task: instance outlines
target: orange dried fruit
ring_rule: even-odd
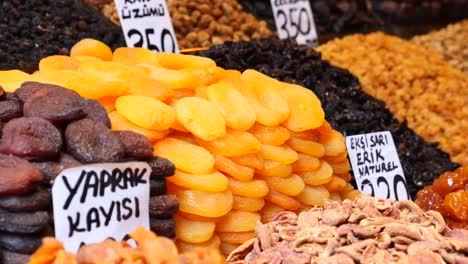
[[[329,136],[322,137],[319,141],[323,146],[325,150],[325,151],[324,155],[331,156],[339,155],[340,154],[346,151],[345,140],[342,134],[337,131],[333,130]]]
[[[251,231],[255,230],[255,228],[257,221],[260,221],[260,214],[252,212],[240,211],[233,210],[223,217],[223,221],[216,223],[216,232],[242,232]]]
[[[207,99],[208,101],[207,92],[208,86],[200,85],[202,86],[200,86],[196,88],[195,88],[194,92],[194,96],[200,98]],[[192,89],[191,91],[193,91]]]
[[[302,178],[295,174],[293,174],[290,176],[285,178],[273,177],[265,177],[264,181],[265,180],[269,188],[284,194],[291,196],[295,196],[302,192],[305,186],[304,182]]]
[[[261,148],[261,143],[251,134],[245,131],[229,130],[225,136],[211,141],[207,141],[200,139],[198,140],[199,144],[209,150],[210,152],[224,156],[229,157],[241,156],[244,155],[258,152]]]
[[[163,157],[169,160],[174,163],[177,169],[187,172],[197,174],[207,174],[212,172],[214,167],[214,158],[210,152],[203,148],[199,146],[180,140],[173,138],[167,137],[157,142],[154,147],[154,152],[155,156]]]
[[[293,163],[298,160],[298,156],[297,152],[293,150],[286,145],[283,145],[279,146],[263,144],[261,149],[260,152],[263,158],[269,160],[273,160],[281,162],[285,164],[289,164]]]
[[[0,86],[7,92],[13,92],[18,88],[20,87],[22,83],[31,80],[31,75],[28,74],[19,70],[7,70],[3,71],[0,71]]]
[[[285,128],[281,126],[265,126],[258,123],[255,123],[249,130],[249,132],[253,134],[262,144],[279,145],[281,145],[285,143],[290,137],[289,131]]]
[[[251,168],[245,166],[239,165],[229,159],[225,157],[220,155],[214,154],[215,162],[215,169],[216,169],[240,181],[251,181],[254,176],[255,171]]]
[[[313,171],[317,170],[320,166],[320,161],[319,159],[309,155],[301,153],[298,153],[298,160],[292,164],[292,168],[293,172],[302,172]]]
[[[39,65],[39,70],[42,72],[61,70],[77,70],[80,64],[80,62],[76,59],[72,57],[60,55],[53,55],[44,58],[40,60]]]
[[[349,172],[351,168],[349,161],[347,159],[339,163],[332,163],[330,164],[333,170],[333,173],[336,174],[344,174]]]
[[[326,162],[322,160],[321,159],[319,169],[318,169],[314,171],[301,172],[297,175],[301,176],[305,183],[311,185],[321,185],[331,181],[333,174],[333,170],[331,166]]]
[[[255,212],[261,210],[265,204],[265,200],[262,198],[255,198],[247,197],[236,195],[234,195],[233,198],[234,199],[233,206],[233,210],[247,211],[251,212]]]
[[[213,223],[219,222],[224,218],[222,217],[206,217],[192,214],[180,211],[178,211],[177,214],[189,220],[203,222],[215,222]]]
[[[264,199],[279,206],[279,207],[283,208],[287,210],[294,211],[298,210],[301,206],[301,204],[293,198],[289,196],[276,191],[270,189],[270,192],[266,195]]]
[[[203,57],[198,56],[172,53],[159,52],[155,54],[156,63],[161,66],[168,69],[174,69],[176,70],[186,68],[205,68],[216,67],[216,63],[211,59]]]
[[[226,125],[232,129],[241,130],[247,130],[255,123],[256,115],[253,108],[242,94],[237,90],[234,87],[231,83],[221,82],[208,86],[206,90],[206,97],[218,110],[222,115],[226,121]]]
[[[96,100],[106,109],[107,113],[111,113],[111,112],[115,111],[115,101],[116,101],[118,97],[110,96],[108,97],[103,97]]]
[[[207,248],[211,248],[215,249],[220,247],[221,243],[219,237],[215,234],[207,241],[200,243],[191,243],[185,242],[181,240],[176,240],[176,244],[178,248],[181,253],[185,253],[198,250],[203,250]]]
[[[114,62],[118,62],[127,65],[135,66],[141,64],[151,64],[156,65],[156,57],[155,53],[150,50],[143,48],[132,48],[122,47],[115,50],[112,58]]]
[[[290,137],[305,140],[317,142],[320,138],[320,134],[318,131],[318,129],[313,129],[315,130],[309,130],[298,132],[294,132],[289,130],[290,136]]]
[[[165,130],[161,131],[153,130],[146,129],[138,126],[129,121],[118,113],[119,112],[115,111],[108,114],[108,115],[111,121],[112,130],[127,130],[135,132],[144,135],[151,142],[153,142],[159,139],[163,138],[169,134],[170,132],[169,130]]]
[[[178,170],[177,169],[174,175],[165,179],[170,182],[177,185],[190,189],[209,192],[220,192],[226,190],[228,186],[228,180],[226,176],[219,172],[215,170],[213,172],[206,174],[194,174],[188,173]]]
[[[81,56],[86,56],[95,57],[104,60],[108,61],[112,60],[113,56],[112,51],[106,44],[97,40],[89,38],[86,38],[81,40],[74,45],[73,46],[70,51],[70,57]]]
[[[287,143],[292,149],[298,152],[306,154],[319,158],[325,155],[325,149],[323,145],[319,143],[313,141],[305,140],[293,137],[288,140]]]
[[[190,220],[176,214],[173,217],[176,223],[177,228],[176,229],[176,233],[177,239],[187,242],[192,243],[200,243],[208,241],[213,235],[215,228],[216,224],[213,222],[203,222]]]
[[[462,190],[457,190],[459,191],[452,192],[446,195],[444,199],[444,208],[447,213],[451,216],[459,220],[460,221],[468,221],[468,191]]]
[[[350,173],[347,173],[343,174],[337,174],[333,175],[336,176],[342,179],[347,182],[350,182],[352,178],[351,174]]]
[[[264,160],[259,153],[254,153],[250,154],[242,155],[240,156],[230,157],[231,160],[240,165],[249,167],[255,169],[263,169],[264,165]]]
[[[189,143],[194,145],[198,145],[198,144],[195,139],[193,135],[189,133],[177,131],[178,130],[175,130],[171,132],[170,135],[171,138],[175,138]]]
[[[73,56],[73,58],[77,60],[81,63],[93,62],[98,61],[103,61],[99,58],[90,56]]]
[[[177,120],[189,131],[196,136],[204,140],[211,141],[226,135],[226,122],[215,106],[206,100],[194,97],[186,97],[177,101],[175,108],[177,116]]]
[[[288,164],[285,164],[281,162],[272,160],[265,160],[264,163],[263,169],[259,170],[255,170],[257,174],[263,177],[288,177],[292,172],[292,166]]]
[[[261,180],[254,180],[247,182],[243,182],[236,180],[232,178],[229,178],[229,190],[231,190],[233,194],[252,198],[259,198],[263,197],[268,193],[269,189],[265,181]]]
[[[186,69],[174,70],[158,67],[148,64],[139,64],[138,67],[143,68],[149,70],[150,77],[154,79],[162,82],[166,84],[169,88],[174,89],[189,89],[193,90],[202,84],[200,79],[195,73],[191,71]]]
[[[325,200],[330,198],[330,194],[327,189],[323,186],[310,186],[306,185],[303,191],[298,196],[294,197],[299,201],[306,204],[314,206],[323,206]]]
[[[348,154],[347,151],[345,151],[337,155],[333,156],[324,156],[320,159],[322,159],[326,161],[331,164],[335,163],[339,163],[347,159]]]
[[[333,176],[331,180],[327,183],[325,185],[328,191],[331,192],[338,192],[345,188],[347,184],[347,182],[341,178],[336,176]]]
[[[340,204],[342,201],[342,200],[339,193],[330,193],[330,198],[328,199],[339,202]]]
[[[256,237],[256,235],[254,231],[249,231],[247,232],[219,232],[217,233],[220,238],[220,240],[224,243],[241,244],[251,239]]]
[[[128,87],[127,93],[131,95],[139,95],[143,96],[150,97],[163,101],[169,97],[174,96],[174,91],[161,82],[144,75],[137,76],[139,77],[134,77],[130,80],[126,82]]]
[[[229,243],[221,242],[220,249],[221,253],[225,256],[228,256],[229,254],[243,244],[233,244]]]
[[[340,195],[342,199],[343,200],[347,199],[352,200],[357,199],[355,198],[362,194],[359,190],[351,190],[353,191],[345,192],[340,192]]]
[[[261,218],[261,222],[265,224],[271,222],[275,216],[279,213],[283,212],[285,209],[276,205],[276,204],[268,202],[267,201],[265,205],[260,212]]]

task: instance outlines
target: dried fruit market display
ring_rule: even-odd
[[[200,52],[200,55],[209,57],[215,60],[219,66],[229,69],[233,69],[241,71],[251,68],[282,81],[302,85],[313,91],[318,97],[322,103],[326,116],[332,127],[346,135],[351,135],[383,131],[390,131],[394,138],[411,196],[415,199],[417,191],[432,183],[434,179],[444,172],[453,170],[459,166],[452,162],[447,154],[437,148],[437,144],[426,142],[407,126],[405,122],[401,123],[392,115],[383,102],[372,97],[363,91],[357,78],[347,71],[331,65],[322,59],[319,53],[306,47],[300,47],[289,41],[283,41],[275,39],[265,39],[239,43],[229,43],[212,47],[209,51]]]
[[[151,186],[150,203],[151,229],[158,234],[172,238],[175,238],[175,223],[171,216],[178,210],[179,203],[175,196],[166,194],[166,185],[164,177],[173,175],[175,171],[174,164],[163,158],[153,156],[153,145],[143,136],[131,131],[110,131],[111,123],[106,111],[97,101],[84,98],[74,91],[55,85],[32,82],[23,82],[13,93],[5,92],[0,86],[0,124],[1,129],[0,148],[0,263],[26,263],[28,256],[38,248],[42,237],[53,235],[54,223],[52,208],[51,186],[54,180],[62,170],[90,163],[113,162],[121,162],[135,160],[147,161],[152,170],[150,182]],[[0,77],[0,83],[4,79]]]
[[[468,167],[462,167],[452,172],[447,172],[441,175],[431,186],[427,186],[422,190],[418,192],[416,203],[424,210],[434,210],[440,212],[444,217],[449,227],[454,228],[459,228],[468,229]]]
[[[411,39],[411,42],[432,50],[438,53],[454,67],[457,68],[466,74],[468,73],[468,44],[466,40],[468,39],[468,18],[459,22],[449,25],[445,28],[437,31],[431,32],[425,35],[416,36]]]
[[[324,59],[328,60],[334,65],[348,69],[359,78],[364,91],[384,101],[389,108],[400,121],[407,120],[409,126],[429,142],[440,142],[441,149],[449,153],[454,161],[464,165],[468,164],[468,103],[468,77],[448,63],[435,53],[401,39],[381,33],[375,33],[367,35],[354,35],[331,41],[318,48]]]
[[[446,227],[444,220],[438,212],[432,211],[425,212],[414,203],[410,201],[393,201],[378,199],[362,195],[352,201],[346,200],[341,204],[335,201],[327,201],[323,208],[315,207],[307,212],[303,212],[298,215],[292,212],[283,212],[275,216],[270,223],[259,223],[256,227],[256,238],[250,240],[232,252],[228,258],[228,263],[364,263],[466,263],[468,259],[468,230],[458,229],[451,230]]]

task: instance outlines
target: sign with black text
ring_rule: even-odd
[[[361,192],[380,198],[398,200],[409,200],[411,199],[408,191],[406,181],[391,132],[386,131],[350,136],[346,137],[346,143],[348,154],[352,167],[358,188]]]
[[[148,164],[144,162],[128,162],[126,163],[113,163],[93,164],[67,169],[61,172],[54,182],[52,190],[55,231],[56,238],[62,242],[66,250],[70,252],[77,252],[80,246],[84,244],[99,242],[111,237],[117,241],[128,240],[128,235],[138,226],[149,228],[149,179],[151,170]]]
[[[164,0],[114,0],[126,41],[128,47],[143,47],[156,52],[161,52],[178,53],[179,49],[167,4]]]
[[[317,45],[317,33],[309,0],[270,0],[272,7],[276,26],[279,38],[284,39],[291,38],[296,39],[297,43],[301,45]]]

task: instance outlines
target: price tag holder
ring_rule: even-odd
[[[179,53],[179,48],[177,42],[168,7],[164,0],[114,0],[126,41],[128,47],[143,47],[156,52],[160,52]]]
[[[389,131],[382,132],[372,133],[350,136],[346,137],[346,145],[354,174],[358,188],[362,192],[380,198],[398,200],[411,200],[405,178],[392,135]]]
[[[127,240],[130,244],[135,245],[134,241],[130,239],[129,235],[138,225],[149,229],[149,179],[151,170],[148,164],[144,162],[128,162],[126,163],[113,163],[93,164],[67,169],[61,172],[54,182],[52,190],[55,232],[56,238],[63,243],[67,251],[76,253],[81,245],[100,242],[111,237],[117,241]]]
[[[317,33],[309,0],[270,0],[273,11],[277,31],[280,39],[284,39],[291,38],[296,39],[297,43],[301,45],[307,45],[314,46],[318,44],[317,39]]]

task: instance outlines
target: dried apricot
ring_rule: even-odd
[[[89,56],[99,58],[103,60],[112,60],[113,55],[111,49],[104,43],[94,39],[89,38],[85,38],[76,43],[70,50],[70,56],[74,57],[77,56]]]
[[[450,193],[444,197],[444,208],[447,213],[451,216],[461,221],[468,221],[468,191],[462,190],[458,190],[458,191]]]
[[[180,140],[173,138],[168,137],[161,140],[156,143],[154,147],[154,154],[157,156],[163,157],[169,160],[175,164],[177,169],[187,172],[197,174],[203,174],[212,173],[214,166],[214,158],[211,153],[199,146]]]
[[[138,95],[150,97],[163,101],[168,98],[174,95],[174,91],[165,84],[159,81],[153,79],[148,76],[142,74],[137,76],[130,75],[126,81],[128,89],[127,93],[131,95]]]
[[[239,232],[254,231],[257,221],[260,221],[260,215],[257,213],[243,211],[239,211],[233,210],[226,215],[221,222],[216,223],[216,231],[221,232]]]
[[[261,222],[265,224],[271,222],[275,216],[279,213],[284,211],[285,209],[276,205],[276,204],[270,202],[266,202],[265,206],[264,206],[260,212],[261,218]]]
[[[326,162],[322,160],[321,159],[319,169],[314,171],[301,172],[297,174],[302,177],[305,183],[311,185],[321,185],[331,181],[333,174],[333,170],[331,166]]]
[[[261,210],[265,204],[265,200],[262,198],[255,198],[247,197],[236,195],[234,195],[233,209],[236,210],[254,212]]]
[[[117,99],[115,106],[118,112],[124,117],[133,123],[146,129],[163,130],[169,129],[175,121],[176,116],[174,110],[169,106],[154,98],[143,96],[130,95],[126,96],[122,96]],[[144,112],[140,110],[144,108]]]
[[[72,57],[60,55],[55,55],[47,57],[46,57],[40,60],[39,65],[39,70],[42,72],[52,71],[59,70],[77,70],[80,64],[80,62],[76,59]]]
[[[346,151],[345,140],[342,134],[337,131],[333,130],[330,135],[325,137],[321,137],[319,141],[323,146],[325,150],[325,151],[324,155],[331,156],[338,155],[341,153]]]
[[[330,164],[333,170],[333,173],[336,174],[344,174],[349,172],[351,168],[350,164],[348,160],[345,160],[339,163],[332,163]]]
[[[303,191],[297,196],[296,197],[297,200],[303,203],[314,206],[323,206],[325,200],[330,198],[330,194],[327,189],[323,186],[310,186],[306,185]]]
[[[14,156],[8,155],[0,154],[0,195],[14,195],[26,193],[30,191],[32,186],[37,183],[43,180],[44,177],[32,164],[25,160]]]
[[[301,206],[301,204],[293,198],[289,196],[276,191],[270,189],[270,191],[266,197],[265,195],[265,200],[275,204],[287,210],[294,211],[298,210]]]
[[[135,66],[141,64],[156,64],[156,57],[155,53],[150,50],[143,48],[132,48],[122,47],[115,50],[113,54],[112,60],[123,64]]]
[[[289,130],[290,136],[290,137],[305,140],[311,141],[318,142],[320,138],[320,134],[318,131],[318,129],[312,129],[314,130],[309,130],[298,132],[294,132]]]
[[[82,108],[86,116],[86,118],[99,122],[105,125],[106,127],[111,128],[111,122],[108,116],[106,109],[97,101],[90,99],[82,98],[81,103]]]
[[[292,166],[288,164],[285,164],[281,162],[272,160],[265,160],[264,163],[263,169],[259,170],[255,170],[257,174],[263,177],[288,177],[292,172]]]
[[[118,97],[110,96],[108,97],[103,97],[96,100],[101,104],[101,106],[108,112],[106,113],[110,113],[114,111],[115,111],[115,101],[116,101]]]
[[[137,159],[149,159],[153,157],[154,150],[153,146],[146,137],[142,135],[132,131],[113,131],[119,138],[123,146],[125,151],[126,157],[129,157]]]
[[[254,153],[250,154],[242,155],[240,156],[230,157],[230,160],[234,161],[237,164],[255,169],[263,169],[264,165],[264,160],[259,153]]]
[[[198,144],[193,135],[189,133],[182,132],[177,130],[175,130],[170,133],[170,137],[174,138],[187,142],[191,144],[198,145]]]
[[[189,220],[203,222],[220,222],[223,218],[223,216],[217,217],[207,217],[191,214],[180,211],[176,213]]]
[[[290,176],[285,178],[273,177],[266,177],[265,180],[269,188],[277,191],[284,194],[288,195],[293,196],[297,195],[302,192],[305,186],[304,182],[302,178],[295,174],[293,174]]]
[[[327,183],[325,185],[328,191],[331,192],[338,192],[345,188],[347,184],[347,182],[341,178],[336,176],[333,176],[331,180]]]
[[[322,159],[326,161],[331,164],[334,163],[339,163],[347,159],[348,154],[347,151],[345,151],[337,155],[333,156],[324,156],[320,159]]]
[[[211,141],[226,135],[226,122],[215,106],[208,101],[204,99],[193,97],[186,97],[177,101],[175,108],[177,116],[177,120],[189,131],[196,136],[204,140]]]
[[[263,197],[268,194],[269,189],[265,181],[261,180],[253,180],[248,182],[244,182],[238,181],[232,178],[229,178],[229,190],[231,190],[233,194],[252,198],[259,198]]]
[[[23,113],[23,107],[19,100],[12,96],[12,98],[8,100],[6,100],[0,101],[0,122],[6,122],[14,118],[22,117]]]
[[[191,243],[185,242],[181,240],[176,240],[176,244],[178,248],[181,253],[185,253],[202,249],[211,248],[215,249],[220,247],[221,243],[219,237],[215,234],[207,241],[200,243]]]
[[[240,181],[250,181],[254,176],[255,171],[251,168],[245,166],[239,165],[229,159],[225,157],[220,155],[214,154],[215,161],[215,165],[214,165],[216,169]]]
[[[211,59],[203,57],[191,55],[187,55],[172,53],[159,52],[155,54],[156,62],[159,65],[165,68],[179,70],[177,69],[190,68],[206,68],[215,67],[217,63]]]
[[[230,253],[242,245],[243,244],[233,244],[229,243],[221,242],[220,246],[220,250],[223,255],[225,256],[229,256]]]
[[[285,145],[278,146],[272,145],[263,144],[260,152],[263,158],[269,160],[273,160],[281,162],[285,164],[289,164],[293,163],[298,160],[298,156],[297,152],[296,152],[287,146]]]
[[[200,243],[208,241],[213,235],[215,228],[215,223],[195,221],[187,219],[177,214],[173,216],[177,226],[176,231],[177,239],[187,242],[192,243]]]
[[[159,131],[146,129],[138,126],[129,121],[118,113],[117,111],[114,111],[108,114],[111,121],[111,124],[112,130],[127,130],[135,132],[144,135],[151,142],[153,142],[159,139],[163,138],[168,135],[170,131],[168,130]]]
[[[313,171],[317,170],[320,166],[320,161],[319,159],[309,155],[301,153],[298,153],[298,160],[292,164],[292,168],[293,172],[302,172]]]
[[[342,200],[339,193],[330,193],[330,198],[328,199],[339,202],[340,204],[342,201]]]
[[[140,64],[139,67],[150,70],[150,77],[161,82],[165,84],[172,89],[189,89],[193,90],[202,84],[200,78],[193,72],[189,70],[185,69],[176,70],[168,69],[157,67],[147,64]]]
[[[253,134],[262,144],[277,145],[281,145],[285,143],[290,137],[289,131],[285,128],[281,126],[265,126],[258,123],[255,123],[249,130],[249,132]]]
[[[219,172],[215,170],[208,174],[196,174],[186,173],[177,169],[176,172],[173,176],[166,178],[171,183],[190,189],[209,192],[220,192],[226,190],[228,187],[228,180],[226,176]]]
[[[287,143],[293,150],[313,156],[319,158],[325,155],[325,148],[322,144],[315,142],[307,140],[303,140],[298,138],[292,138],[288,139]]]
[[[217,234],[220,238],[220,240],[224,243],[241,244],[251,239],[256,237],[256,235],[254,231],[249,231],[247,232],[218,232]]]
[[[222,137],[215,140],[209,141],[198,139],[199,144],[207,149],[211,152],[217,154],[228,157],[240,156],[244,155],[258,152],[261,148],[261,143],[251,134],[245,131],[229,130],[226,135]]]
[[[3,71],[0,71],[0,84],[6,92],[13,92],[23,83],[31,80],[31,75],[28,74],[19,70],[7,70]]]

